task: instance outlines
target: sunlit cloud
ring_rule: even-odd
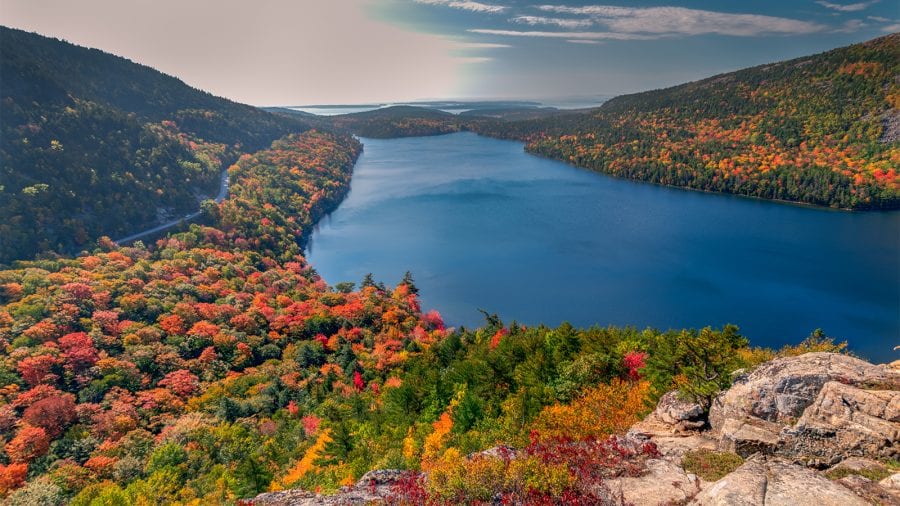
[[[524,31],[492,29],[469,29],[468,32],[473,33],[492,35],[520,37],[553,38],[579,40],[646,40],[658,38],[645,35],[608,32],[561,32],[539,31]]]
[[[468,0],[415,0],[416,3],[431,5],[438,5],[475,12],[490,13],[501,13],[507,10],[509,7],[493,4],[489,4]]]
[[[591,26],[595,23],[589,19],[576,19],[554,18],[538,16],[523,15],[512,18],[511,21],[521,24],[525,24],[534,26],[539,25],[550,25],[568,29],[583,29]]]
[[[496,43],[469,42],[468,42],[460,42],[456,45],[462,49],[492,49],[511,48],[512,46],[508,44]]]
[[[485,63],[493,61],[493,58],[488,57],[476,56],[470,57],[459,57],[455,58],[455,61],[462,64],[476,64]]]
[[[597,40],[574,39],[573,39],[567,39],[566,42],[576,44],[582,44],[593,45],[600,44],[601,42]]]
[[[900,23],[889,25],[888,25],[882,28],[882,32],[889,33],[900,32]]]
[[[737,14],[678,7],[659,7],[637,8],[604,5],[582,6],[578,7],[562,5],[541,5],[536,7],[541,11],[562,14],[579,15],[597,25],[601,25],[616,33],[672,35],[691,35],[716,34],[738,36],[753,36],[765,34],[806,34],[824,31],[827,27],[817,23],[787,18],[754,14]]]
[[[863,10],[879,2],[881,0],[874,0],[866,2],[861,2],[849,4],[840,4],[829,2],[825,0],[817,0],[816,3],[829,9],[841,12],[855,12]]]

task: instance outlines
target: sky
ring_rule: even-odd
[[[758,0],[746,1],[672,0],[653,1],[497,0],[258,0],[250,1],[217,0],[0,0],[0,23],[117,54],[175,76],[193,86],[230,99],[259,106],[374,103],[442,99],[529,99],[550,102],[591,102],[597,98],[664,87],[754,65],[806,55],[900,31],[900,0]]]

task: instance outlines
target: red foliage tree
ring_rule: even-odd
[[[90,336],[83,332],[66,334],[59,339],[59,344],[63,352],[64,365],[67,370],[78,374],[88,369],[94,365],[99,358],[98,353]]]
[[[632,381],[638,381],[641,377],[640,372],[645,366],[646,359],[648,356],[647,352],[633,351],[625,354],[623,358],[623,365],[626,371],[627,378]]]
[[[361,373],[358,371],[354,371],[353,380],[354,387],[359,391],[364,391],[366,384],[362,377]]]
[[[43,428],[51,439],[60,436],[68,425],[76,419],[76,408],[74,395],[68,394],[53,396],[37,401],[26,409],[21,417],[24,421],[33,426]]]
[[[44,354],[23,359],[17,364],[17,369],[24,380],[31,386],[37,385],[44,382],[51,383],[57,379],[56,375],[51,374],[52,368],[58,364],[58,358],[51,355]]]
[[[492,337],[489,346],[491,350],[495,349],[499,344],[504,336],[505,336],[510,332],[505,327],[498,330]]]
[[[181,369],[167,374],[159,383],[159,385],[168,389],[178,396],[187,397],[191,396],[199,387],[199,382],[198,377],[187,370]]]

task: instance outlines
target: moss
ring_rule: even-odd
[[[873,466],[868,468],[858,469],[852,469],[845,467],[840,467],[830,470],[825,473],[826,477],[832,480],[838,480],[847,476],[854,475],[858,475],[868,479],[874,482],[878,482],[892,474],[892,471],[886,468]]]
[[[744,461],[739,455],[729,452],[720,452],[703,449],[686,452],[681,463],[685,471],[695,474],[704,480],[709,481],[716,481],[737,469]]]

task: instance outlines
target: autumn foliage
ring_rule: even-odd
[[[304,259],[301,248],[313,223],[336,206],[348,189],[352,165],[361,147],[355,140],[317,131],[276,141],[270,149],[242,156],[229,170],[232,195],[219,205],[205,208],[204,223],[160,239],[152,246],[120,247],[107,240],[84,256],[22,262],[0,273],[4,299],[0,315],[0,426],[6,460],[0,462],[0,493],[28,497],[37,490],[77,504],[230,504],[269,490],[298,486],[327,493],[354,481],[373,467],[411,469],[403,498],[429,501],[482,500],[494,488],[511,502],[590,504],[589,475],[604,467],[637,473],[615,454],[649,455],[651,449],[623,449],[607,435],[619,433],[646,411],[647,401],[659,391],[697,380],[698,361],[713,361],[720,370],[734,370],[752,355],[733,329],[722,332],[705,329],[697,335],[712,353],[693,359],[685,355],[680,369],[663,360],[681,334],[623,328],[526,327],[489,314],[482,329],[449,329],[437,311],[423,312],[411,275],[391,289],[367,276],[357,290],[328,286]],[[519,449],[519,457],[465,457],[500,443]],[[435,477],[426,487],[415,472],[429,468]]]

